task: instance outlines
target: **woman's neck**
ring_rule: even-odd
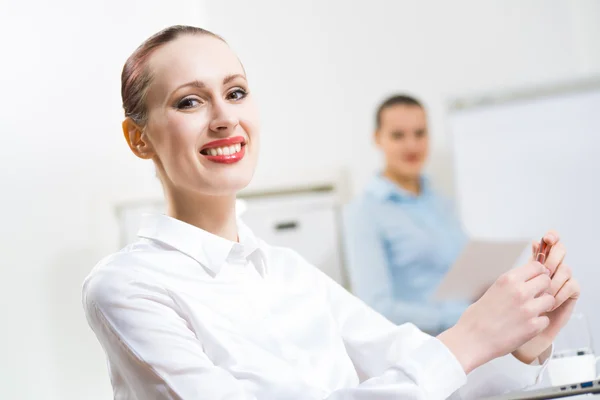
[[[232,241],[238,241],[238,233],[237,229],[235,205],[236,201],[235,196],[207,196],[194,193],[179,191],[176,194],[169,190],[165,190],[165,194],[167,202],[167,214],[172,217],[202,229],[216,235]]]
[[[413,194],[418,195],[421,193],[421,181],[420,176],[408,176],[395,173],[389,169],[385,169],[383,173],[384,176],[405,190]]]

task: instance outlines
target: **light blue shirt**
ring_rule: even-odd
[[[454,325],[467,306],[468,302],[436,302],[431,299],[433,293],[468,241],[449,202],[434,192],[426,178],[421,179],[421,193],[417,195],[412,194],[381,175],[377,175],[369,183],[364,193],[344,208],[345,245],[347,261],[347,271],[353,293],[396,324],[411,322],[428,333],[436,334]]]

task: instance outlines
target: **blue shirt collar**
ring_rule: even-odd
[[[366,186],[366,192],[382,201],[389,200],[409,201],[426,196],[432,191],[429,179],[424,176],[420,176],[421,186],[421,192],[418,196],[406,190],[380,173],[376,174]]]

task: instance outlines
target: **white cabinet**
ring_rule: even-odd
[[[319,268],[337,282],[345,286],[346,281],[343,266],[338,204],[335,196],[332,192],[276,195],[245,199],[247,208],[241,218],[255,233],[259,237],[271,245],[287,247],[296,251],[312,264]]]

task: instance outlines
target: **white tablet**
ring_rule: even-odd
[[[531,253],[531,242],[526,240],[508,241],[496,241],[470,240],[440,284],[433,296],[435,300],[473,300],[480,295],[503,273],[513,268],[520,262],[526,262]]]

